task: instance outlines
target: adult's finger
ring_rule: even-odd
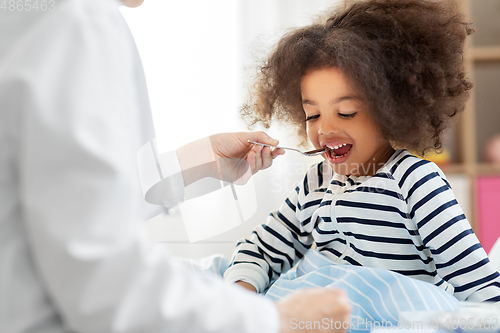
[[[272,165],[273,159],[270,147],[265,147],[261,152],[262,165],[260,170],[263,170],[268,168]]]
[[[252,174],[254,174],[262,168],[262,156],[261,154],[264,147],[259,145],[256,145],[256,147],[253,147],[251,152],[254,153],[256,153],[251,164],[250,162],[251,171],[252,169]]]
[[[273,138],[272,138],[266,133],[262,131],[258,131],[256,132],[250,132],[244,133],[245,136],[247,140],[256,141],[254,142],[264,143],[272,145],[278,145],[280,141]]]
[[[283,155],[285,154],[285,150],[281,148],[276,148],[272,150],[272,158],[274,159],[278,156]]]

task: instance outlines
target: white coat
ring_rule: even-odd
[[[279,328],[278,312],[271,301],[224,283],[221,279],[199,276],[187,271],[162,248],[150,244],[145,236],[144,203],[137,168],[137,151],[154,136],[143,73],[133,40],[114,0],[57,0],[53,10],[0,10],[0,332],[232,332],[277,332]]]

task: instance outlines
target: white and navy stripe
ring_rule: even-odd
[[[225,278],[232,281],[241,280],[251,283],[260,291],[266,289],[270,283],[297,263],[314,243],[322,254],[339,263],[388,269],[414,278],[432,283],[453,294],[458,300],[487,301],[500,301],[500,275],[490,264],[485,252],[480,245],[441,170],[433,163],[416,157],[405,150],[397,150],[390,159],[374,176],[351,177],[335,174],[325,161],[310,168],[304,179],[284,202],[278,211],[272,213],[265,224],[255,228],[250,238],[238,243],[231,267],[225,273]]]

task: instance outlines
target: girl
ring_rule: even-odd
[[[261,70],[254,97],[243,109],[244,116],[253,124],[260,122],[268,126],[272,118],[290,123],[317,148],[328,147],[322,162],[309,169],[302,182],[289,196],[278,210],[270,215],[266,224],[256,227],[250,238],[238,243],[231,267],[225,272],[225,278],[258,292],[264,291],[275,279],[295,265],[314,244],[321,253],[337,263],[383,268],[434,284],[452,294],[459,300],[500,301],[500,275],[491,265],[455,198],[443,172],[433,163],[414,156],[408,150],[424,154],[427,149],[440,149],[442,134],[456,114],[462,111],[472,85],[465,77],[463,59],[464,40],[473,30],[459,12],[455,1],[397,0],[370,0],[353,2],[331,15],[325,24],[316,24],[293,31],[282,38]]]

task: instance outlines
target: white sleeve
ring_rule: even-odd
[[[170,208],[175,206],[184,199],[184,181],[181,168],[179,162],[176,151],[171,151],[159,154],[157,149],[156,140],[152,139],[141,147],[137,155],[137,159],[140,181],[144,198],[150,205],[159,205]]]
[[[160,248],[149,244],[146,238],[142,216],[142,193],[137,170],[137,151],[141,145],[140,108],[135,91],[133,47],[117,8],[111,1],[95,0],[58,1],[58,8],[29,35],[11,60],[12,68],[19,68],[17,89],[20,118],[19,165],[20,193],[25,224],[35,264],[51,300],[68,330],[82,332],[279,332],[278,311],[272,302],[237,287],[227,285],[221,279],[199,276],[187,271]]]

